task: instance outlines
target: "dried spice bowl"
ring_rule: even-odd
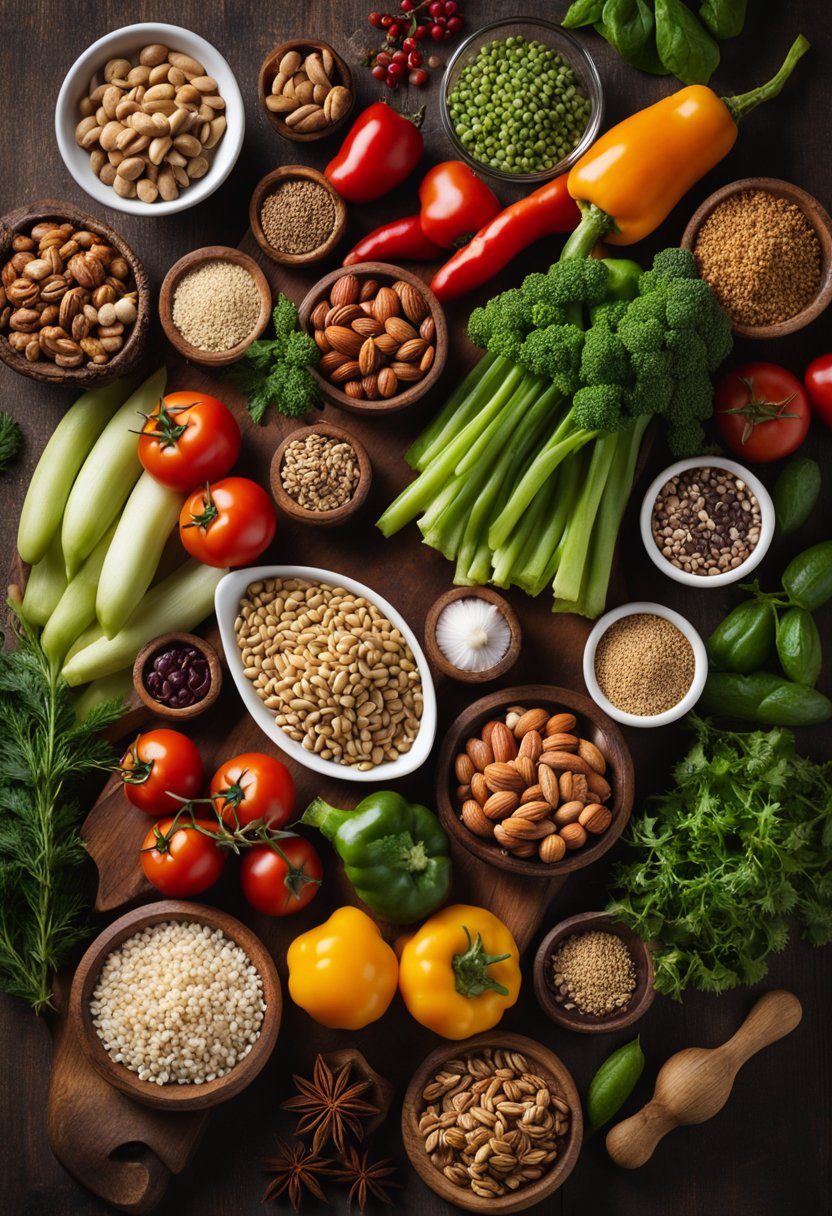
[[[347,205],[324,175],[317,170],[305,165],[283,165],[263,177],[254,189],[249,206],[249,223],[258,245],[269,258],[281,264],[299,266],[311,264],[323,260],[332,252],[343,236],[347,221]],[[322,238],[305,244],[302,250],[286,250],[276,247],[268,235],[269,221],[263,210],[272,196],[279,200],[281,194],[292,183],[307,184],[303,189],[319,196],[319,202],[329,204],[332,220]],[[283,212],[288,218],[296,207],[297,222],[301,231],[308,231],[314,217],[310,214],[312,204],[308,197],[305,202],[302,197],[288,202]]]
[[[519,657],[522,640],[521,626],[516,613],[506,599],[488,587],[458,587],[447,591],[436,600],[429,610],[425,622],[425,647],[430,663],[443,674],[460,682],[476,684],[488,682],[500,677],[512,667]],[[506,650],[496,661],[481,669],[473,669],[457,666],[442,649],[437,631],[442,634],[441,619],[450,605],[463,603],[476,600],[480,606],[501,618],[506,639]],[[473,622],[466,634],[463,629],[456,641],[468,649],[476,650],[488,645],[488,626]]]
[[[533,976],[535,995],[542,1010],[553,1021],[564,1028],[581,1033],[607,1033],[624,1029],[634,1024],[652,1004],[655,994],[653,984],[654,974],[651,948],[626,926],[614,921],[606,912],[588,912],[573,916],[554,926],[541,942],[535,955]],[[609,1014],[599,1015],[583,1012],[569,995],[560,991],[561,985],[555,984],[554,955],[568,939],[591,932],[599,932],[616,937],[627,950],[633,967],[635,984],[625,1007]]]
[[[270,476],[271,491],[280,511],[298,522],[317,527],[330,527],[339,526],[349,520],[361,509],[368,495],[372,480],[372,468],[369,456],[363,444],[347,431],[335,424],[321,420],[306,427],[300,427],[292,431],[285,437],[276,450],[271,463]],[[350,446],[355,454],[357,469],[357,482],[349,498],[340,505],[327,509],[317,509],[303,505],[289,492],[284,483],[284,467],[287,451],[291,445],[312,435],[320,436]],[[312,477],[313,485],[331,486],[329,480],[319,480]]]
[[[493,1031],[460,1042],[445,1044],[430,1053],[417,1069],[408,1086],[402,1106],[402,1136],[409,1160],[422,1180],[445,1202],[469,1211],[506,1214],[522,1211],[547,1199],[565,1182],[577,1162],[583,1140],[583,1122],[580,1098],[574,1080],[562,1061],[550,1049],[527,1037],[506,1032]],[[448,1085],[435,1079],[470,1059],[482,1058],[488,1051],[495,1066],[494,1053],[501,1053],[499,1063],[519,1080],[528,1075],[529,1083],[549,1090],[548,1103],[537,1105],[526,1095],[516,1103],[532,1113],[531,1121],[536,1124],[534,1143],[548,1139],[546,1129],[560,1126],[558,1120],[568,1120],[565,1133],[555,1138],[557,1156],[542,1167],[542,1176],[525,1179],[514,1177],[523,1166],[511,1154],[499,1155],[494,1169],[485,1164],[477,1191],[473,1191],[464,1161],[473,1162],[474,1151],[464,1152],[469,1133],[460,1127],[455,1148],[439,1147],[439,1136],[431,1141],[433,1118],[427,1109],[436,1110],[436,1127],[443,1116],[457,1113],[453,1104],[455,1084],[452,1076]],[[495,1114],[486,1109],[477,1125],[488,1129]],[[488,1079],[488,1065],[483,1076],[477,1074],[470,1089]],[[460,1182],[454,1181],[446,1172],[456,1164]],[[503,1180],[512,1175],[514,1185]],[[449,1156],[447,1167],[439,1163]],[[440,1161],[430,1159],[438,1154]]]
[[[84,1055],[98,1074],[121,1092],[147,1106],[170,1111],[198,1110],[213,1106],[241,1092],[260,1073],[272,1054],[279,1032],[282,1008],[281,986],[271,953],[251,930],[224,911],[189,901],[163,900],[129,911],[104,929],[94,940],[80,961],[73,980],[69,1003],[69,1017]],[[94,1025],[90,1002],[108,956],[130,938],[163,922],[194,923],[211,931],[219,930],[225,937],[240,947],[260,977],[264,1012],[259,1034],[246,1054],[223,1075],[198,1083],[159,1083],[140,1079],[138,1074],[109,1055]],[[205,1035],[204,1023],[194,1033]]]

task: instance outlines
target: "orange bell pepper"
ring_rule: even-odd
[[[584,213],[584,221],[566,246],[580,243],[582,252],[601,237],[614,244],[632,244],[658,228],[685,192],[729,152],[737,137],[737,122],[762,102],[777,96],[800,58],[810,47],[806,39],[799,35],[779,72],[768,83],[744,95],[722,99],[706,86],[691,85],[628,118],[602,135],[571,169],[566,186]]]

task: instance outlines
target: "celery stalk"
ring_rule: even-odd
[[[405,455],[406,462],[414,469],[422,470],[470,420],[479,407],[477,403],[479,397],[486,398],[511,369],[511,362],[488,352],[471,370],[452,394],[447,403],[436,417],[415,441]]]
[[[566,531],[564,547],[553,586],[555,597],[561,599],[575,601],[579,598],[593,527],[600,502],[613,462],[620,433],[601,433],[595,442],[587,475],[577,501],[573,503],[573,508]]]

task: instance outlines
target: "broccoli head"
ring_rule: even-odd
[[[628,353],[619,337],[603,324],[596,322],[592,328],[587,332],[582,352],[580,370],[581,378],[586,385],[619,384],[626,382],[629,375],[629,362]]]
[[[601,303],[605,298],[609,276],[609,271],[602,261],[590,258],[588,259],[573,259],[554,263],[545,276],[537,275],[528,277],[534,278],[537,288],[537,280],[543,278],[547,280],[545,287],[541,286],[539,298],[561,307],[573,303],[581,303],[589,307]]]
[[[665,349],[673,356],[673,368],[674,376],[678,379],[697,373],[708,366],[707,347],[697,333],[691,330],[684,330],[668,329],[665,338]]]
[[[320,350],[311,335],[301,331],[295,331],[287,336],[285,340],[282,355],[284,363],[290,367],[302,368],[307,366],[316,364],[320,358]]]
[[[574,394],[572,416],[576,425],[586,430],[613,432],[624,428],[630,422],[624,411],[624,393],[618,385],[605,384],[582,387]]]
[[[636,416],[663,413],[669,405],[674,389],[672,358],[666,351],[635,352],[629,357],[634,378],[633,386],[626,395],[627,408],[631,415]]]
[[[566,316],[562,308],[541,300],[534,304],[532,308],[532,321],[535,328],[542,329],[552,325],[560,325],[566,323]]]
[[[671,425],[683,425],[690,421],[698,422],[708,418],[712,415],[713,392],[711,381],[705,371],[676,381],[670,402],[665,412]]]
[[[641,320],[634,317],[629,313],[621,320],[617,332],[618,336],[625,347],[630,353],[645,352],[657,352],[662,350],[664,344],[665,328],[661,322],[655,318]]]
[[[629,302],[625,300],[615,300],[606,302],[593,306],[590,310],[590,319],[593,326],[597,324],[616,330],[620,322],[627,313],[629,306]]]
[[[585,334],[579,327],[567,324],[554,326],[532,331],[526,338],[520,349],[518,360],[521,366],[533,374],[548,377],[565,393],[571,393],[579,384],[579,370]]]
[[[668,427],[667,434],[667,443],[672,455],[679,459],[700,454],[706,441],[706,437],[700,422],[690,421],[679,425],[675,424]]]
[[[511,289],[489,300],[485,306],[474,309],[469,318],[468,331],[471,341],[477,346],[490,350],[494,349],[492,344],[496,335],[509,331],[518,336],[519,342],[532,327],[532,303],[524,294],[521,289]]]

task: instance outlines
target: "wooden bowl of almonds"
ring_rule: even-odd
[[[142,265],[127,243],[110,227],[67,202],[46,199],[18,209],[0,219],[0,359],[14,371],[43,382],[94,388],[133,371],[142,356],[150,319],[149,281]]]
[[[448,348],[447,324],[440,303],[422,280],[400,267],[380,262],[366,262],[335,270],[318,281],[299,306],[299,324],[312,334],[321,352],[321,360],[311,369],[327,402],[352,412],[377,415],[400,411],[422,397],[434,386],[444,367]]]
[[[630,817],[634,791],[634,773],[629,749],[616,724],[587,697],[555,686],[529,685],[498,691],[473,703],[457,718],[446,733],[437,764],[437,808],[444,827],[457,842],[482,861],[518,875],[548,879],[582,869],[604,855],[620,837]]]
[[[355,100],[350,68],[328,43],[305,39],[287,41],[274,48],[262,63],[259,75],[259,95],[267,120],[282,137],[297,142],[312,142],[332,134],[344,124],[352,112]]]
[[[492,1031],[458,1043],[440,1045],[417,1069],[404,1096],[402,1118],[403,1141],[411,1163],[424,1182],[446,1202],[472,1212],[514,1213],[541,1203],[565,1182],[579,1157],[583,1133],[581,1102],[575,1083],[562,1061],[547,1048],[525,1036]]]

